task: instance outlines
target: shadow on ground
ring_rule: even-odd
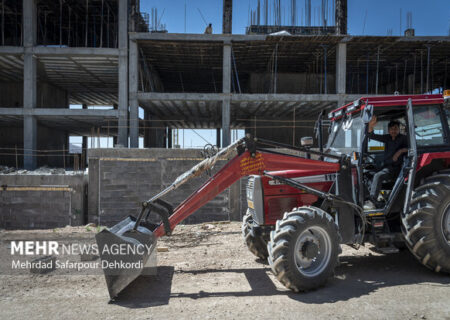
[[[132,308],[142,308],[168,304],[171,297],[194,299],[199,299],[211,297],[234,297],[283,295],[295,300],[311,304],[318,304],[349,300],[363,296],[382,288],[403,285],[424,283],[429,286],[445,286],[450,288],[450,279],[448,275],[435,273],[420,265],[408,251],[403,251],[399,253],[383,256],[342,256],[334,278],[330,279],[324,287],[310,292],[296,293],[286,290],[277,288],[272,280],[268,275],[270,268],[263,264],[261,268],[245,269],[207,269],[183,271],[176,271],[180,273],[188,273],[193,275],[203,273],[243,273],[251,287],[251,291],[240,291],[228,292],[213,291],[209,292],[201,291],[195,293],[171,292],[171,288],[174,271],[173,267],[164,266],[158,268],[158,276],[148,277],[139,277],[120,294],[116,302],[117,305]]]

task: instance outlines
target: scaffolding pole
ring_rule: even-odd
[[[379,45],[377,49],[377,53],[376,70],[376,80],[375,93],[378,95],[379,76],[379,71],[380,51],[380,47]]]
[[[70,48],[71,42],[70,44],[71,28],[71,9],[69,5],[68,7],[69,17],[68,24],[69,22],[68,35],[68,45]]]
[[[59,6],[60,4],[59,13],[59,45],[62,46],[62,0],[59,0]]]
[[[413,73],[413,92],[411,93],[415,94],[415,90],[416,74],[416,55],[414,52],[414,65],[413,70],[414,68]]]
[[[88,47],[88,20],[89,4],[89,0],[86,0],[86,8],[85,25],[85,47]]]
[[[103,30],[104,14],[104,0],[102,0],[101,7],[101,18],[100,35],[100,47],[103,47]]]
[[[426,92],[428,92],[430,88],[429,87],[430,68],[430,54],[431,48],[428,44],[427,47],[427,68],[426,85]]]
[[[401,93],[405,94],[407,92],[406,89],[406,83],[407,67],[407,59],[405,59],[404,75],[403,76],[403,92]]]
[[[369,92],[369,52],[367,52],[366,70],[366,94],[370,93]]]
[[[4,4],[5,0],[2,0],[2,44],[4,47],[5,43],[5,35],[4,31],[5,27],[4,18],[5,20],[4,15],[5,11],[4,8]]]
[[[421,88],[420,86],[421,90],[420,93],[423,93],[423,50],[420,51],[421,57],[420,57],[421,73]]]
[[[324,52],[324,93],[327,94],[327,45],[322,45]]]

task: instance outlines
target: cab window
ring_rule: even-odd
[[[414,114],[414,118],[416,129],[415,128],[416,138],[416,142],[418,146],[422,146],[439,145],[444,144],[444,132],[441,121],[439,107],[435,105],[436,106],[422,106],[413,108]]]
[[[450,102],[445,108],[445,114],[447,121],[448,126],[450,127]]]

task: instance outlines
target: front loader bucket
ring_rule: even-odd
[[[130,216],[112,227],[104,230],[95,235],[101,261],[101,266],[103,270],[111,301],[126,287],[144,271],[150,271],[148,263],[156,261],[155,256],[152,254],[156,246],[157,240],[151,230],[155,229],[156,225],[151,225],[146,223],[142,223],[138,226],[137,230],[133,230],[136,220],[134,217]],[[156,263],[154,263],[152,271],[156,270]]]

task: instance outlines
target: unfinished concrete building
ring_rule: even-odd
[[[115,0],[70,0],[60,1],[38,0],[1,0],[0,93],[0,164],[31,169],[41,165],[58,166],[71,166],[73,161],[67,154],[69,136],[83,136],[83,151],[87,148],[87,136],[114,136],[114,146],[136,148],[140,137],[144,137],[144,147],[171,147],[172,128],[215,128],[220,134],[217,144],[228,145],[231,139],[230,129],[243,129],[258,136],[297,145],[302,135],[311,135],[313,123],[319,112],[366,95],[428,92],[450,87],[448,76],[449,37],[387,36],[383,37],[347,35],[347,1],[337,0],[335,4],[335,26],[327,26],[325,34],[308,34],[308,28],[294,36],[274,36],[263,34],[232,35],[232,1],[224,0],[222,34],[180,34],[148,32],[148,26],[140,11],[139,1]],[[139,119],[139,106],[144,110],[144,119]],[[106,109],[92,109],[91,106],[111,106]],[[69,105],[82,105],[82,109],[72,109]]]

